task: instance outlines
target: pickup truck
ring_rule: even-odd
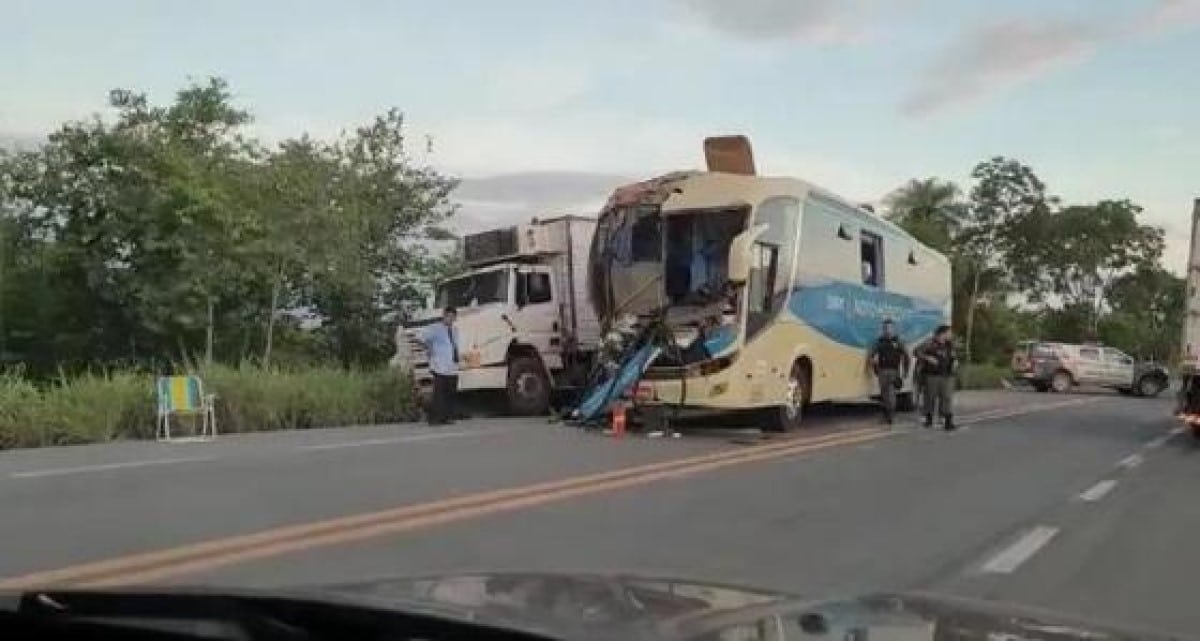
[[[1014,351],[1012,363],[1014,379],[1040,392],[1065,392],[1076,386],[1092,386],[1112,388],[1124,394],[1146,397],[1156,397],[1169,386],[1169,375],[1166,368],[1155,362],[1139,362],[1116,348],[1095,344],[1076,344],[1036,341],[1023,341]]]

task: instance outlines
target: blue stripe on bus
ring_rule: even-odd
[[[788,302],[789,311],[821,334],[838,343],[855,348],[868,348],[879,336],[881,322],[885,318],[892,318],[897,336],[910,345],[929,336],[939,324],[946,322],[944,303],[917,298],[842,281],[820,280],[797,284]]]

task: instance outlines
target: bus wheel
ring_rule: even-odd
[[[768,411],[765,430],[775,432],[784,432],[798,429],[801,425],[804,406],[808,403],[811,396],[811,381],[810,370],[806,361],[801,360],[793,364],[788,380],[784,404]]]

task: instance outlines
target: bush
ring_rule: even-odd
[[[41,402],[41,396],[37,388],[20,377],[12,374],[0,374],[0,449],[41,445],[40,431],[31,428],[37,424],[36,418]]]
[[[1010,374],[1009,369],[995,364],[973,363],[964,365],[959,372],[959,384],[961,389],[992,389],[1002,387],[1001,381],[1007,378]]]
[[[212,366],[201,373],[207,392],[216,394],[217,429],[222,433],[335,426],[404,421],[416,418],[411,389],[407,376],[395,371],[348,371],[330,367],[317,367],[287,371],[267,371],[245,364],[240,367]],[[0,449],[155,437],[154,378],[145,374],[115,373],[102,375],[92,374],[59,381],[42,389],[16,375],[0,374]]]

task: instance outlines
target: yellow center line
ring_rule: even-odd
[[[794,438],[751,447],[653,463],[605,472],[467,495],[372,512],[283,527],[46,571],[0,580],[0,590],[28,589],[35,586],[94,587],[147,583],[262,558],[377,537],[659,481],[732,466],[869,441],[901,434],[902,432],[865,428],[817,437]]]

